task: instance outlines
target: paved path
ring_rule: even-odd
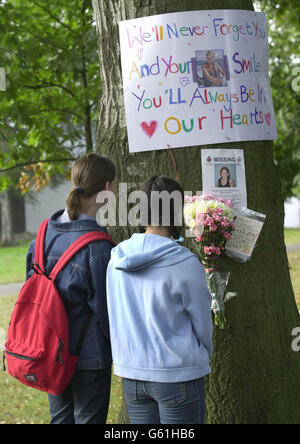
[[[287,251],[289,252],[296,251],[300,250],[300,244],[293,244],[295,245],[291,245],[287,246]]]
[[[0,297],[3,296],[17,295],[20,291],[24,283],[22,282],[23,283],[18,283],[4,284],[0,285]]]

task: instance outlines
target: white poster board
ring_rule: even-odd
[[[270,88],[268,62],[268,38],[266,18],[263,13],[238,10],[194,11],[157,15],[120,22],[120,39],[125,108],[130,152],[152,150],[247,140],[264,140],[277,138],[276,125]]]
[[[213,195],[213,196],[231,200],[233,202],[235,210],[242,207],[247,207],[247,197],[246,180],[244,156],[244,150],[228,149],[206,149],[201,151],[202,161],[202,168],[203,190],[204,194]]]

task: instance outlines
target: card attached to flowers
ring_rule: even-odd
[[[235,222],[235,229],[231,238],[226,244],[225,254],[229,257],[239,262],[246,262],[250,260],[254,249],[264,224],[266,217],[266,215],[259,213],[253,211],[242,207],[238,212]]]

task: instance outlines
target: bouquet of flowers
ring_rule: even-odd
[[[200,259],[205,269],[208,287],[212,295],[212,309],[215,315],[215,322],[220,328],[224,328],[226,323],[225,313],[225,300],[235,295],[232,293],[225,295],[226,288],[229,280],[230,272],[221,270],[220,260],[221,256],[225,250],[225,244],[231,238],[231,234],[235,227],[233,205],[231,201],[220,198],[216,198],[212,196],[203,195],[201,196],[185,196],[184,216],[186,225],[190,228],[193,241]]]

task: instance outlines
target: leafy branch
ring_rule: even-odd
[[[74,161],[77,160],[74,158],[68,158],[64,159],[54,159],[40,160],[24,162],[24,163],[17,164],[8,168],[2,169],[0,169],[0,173],[6,173],[15,169],[33,165],[43,163],[47,164],[56,163],[62,163]]]

